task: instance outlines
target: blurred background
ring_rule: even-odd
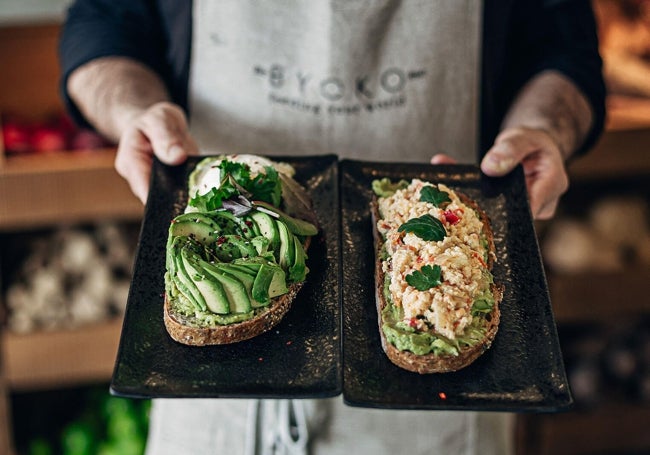
[[[143,209],[113,168],[115,148],[90,131],[76,128],[64,113],[58,94],[57,36],[68,0],[0,0],[0,123],[3,131],[0,147],[0,454],[142,454],[148,422],[149,401],[111,397],[108,393]],[[522,414],[517,417],[516,440],[518,455],[650,454],[650,347],[650,64],[650,2],[642,0],[594,0],[609,92],[607,130],[594,150],[570,163],[571,185],[554,220],[536,224],[568,376],[575,401],[574,409],[560,414]]]

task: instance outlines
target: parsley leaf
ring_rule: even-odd
[[[202,195],[196,195],[190,199],[189,204],[203,211],[211,211],[221,208],[224,200],[235,199],[239,194],[251,200],[260,200],[271,204],[276,207],[280,205],[282,186],[278,172],[271,166],[265,166],[264,171],[251,178],[250,167],[246,164],[224,160],[219,163],[222,177],[219,188],[214,188]]]
[[[282,188],[281,184],[281,180],[277,171],[271,166],[265,166],[265,173],[258,174],[255,178],[251,179],[249,183],[245,188],[252,193],[252,199],[265,201],[277,207],[280,205],[281,199],[281,192]]]
[[[432,203],[435,207],[440,207],[444,204],[450,203],[451,201],[448,193],[440,190],[436,187],[431,185],[427,185],[421,189],[420,194],[420,202],[428,202]]]
[[[428,241],[442,241],[446,235],[446,231],[441,221],[429,214],[426,214],[420,217],[411,219],[402,224],[398,229],[398,232],[410,232],[416,235],[423,240]]]
[[[425,291],[441,284],[441,267],[438,265],[424,265],[418,272],[418,269],[405,277],[407,283],[420,291]]]

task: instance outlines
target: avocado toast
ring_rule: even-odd
[[[387,179],[373,181],[374,196],[371,205],[376,254],[376,297],[380,335],[383,349],[390,360],[401,368],[422,374],[456,371],[470,364],[489,348],[497,332],[500,318],[499,304],[502,298],[502,288],[494,283],[491,271],[495,257],[493,237],[488,217],[478,205],[468,197],[442,184],[434,184],[420,180],[392,182]]]
[[[252,338],[274,327],[289,310],[309,271],[306,265],[306,252],[312,236],[317,234],[316,220],[308,194],[293,178],[294,169],[287,164],[274,162],[262,157],[250,155],[229,155],[202,159],[190,175],[188,182],[190,199],[184,212],[173,219],[170,225],[167,243],[166,258],[164,316],[165,327],[172,338],[180,343],[197,346],[232,343]]]

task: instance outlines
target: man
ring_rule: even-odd
[[[147,198],[152,155],[173,166],[194,153],[252,153],[272,155],[335,153],[343,158],[441,163],[456,162],[479,163],[486,175],[505,175],[520,163],[524,167],[532,214],[539,219],[550,218],[568,185],[565,163],[570,156],[590,148],[600,133],[604,122],[604,90],[593,15],[588,0],[496,0],[312,1],[196,0],[192,2],[79,0],[71,9],[61,40],[64,95],[73,114],[119,144],[115,166],[144,204]],[[361,453],[507,453],[512,450],[504,415],[363,410],[344,407],[339,400],[254,402],[249,406],[244,400],[163,400],[155,402],[149,445],[150,453],[202,453],[207,445],[238,454],[249,440],[249,449],[293,453],[306,450],[305,439],[316,453],[346,453],[355,448]],[[302,438],[281,437],[288,412],[304,417]],[[275,428],[269,438],[253,429]]]

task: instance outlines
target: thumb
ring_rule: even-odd
[[[198,150],[194,141],[190,136],[186,118],[182,110],[176,106],[169,103],[161,103],[152,108],[148,114],[142,119],[143,124],[141,128],[150,141],[154,154],[163,162],[170,165],[176,165],[184,162],[188,155],[197,154]]]
[[[484,157],[481,163],[481,169],[486,175],[496,177],[506,175],[525,159],[527,155],[539,148],[540,144],[538,135],[543,134],[537,131],[526,128],[510,128],[501,132],[495,140],[494,144]]]
[[[483,159],[480,166],[482,171],[487,175],[496,177],[505,175],[512,171],[523,158],[518,156],[517,149],[508,141],[504,142],[495,143],[492,147],[486,154]]]

